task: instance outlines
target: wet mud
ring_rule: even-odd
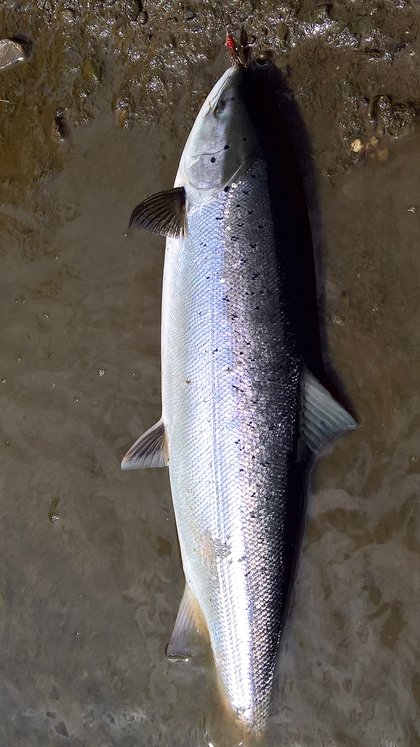
[[[418,170],[420,90],[420,6],[415,1],[273,2],[190,2],[8,2],[0,6],[0,38],[22,45],[25,60],[0,70],[0,466],[1,484],[0,641],[1,744],[43,747],[68,743],[78,747],[205,746],[232,747],[241,743],[218,704],[212,662],[206,648],[194,663],[169,664],[164,655],[182,593],[183,582],[166,470],[121,474],[118,463],[128,447],[160,414],[160,305],[163,241],[148,235],[125,233],[131,209],[144,196],[172,185],[181,149],[202,99],[227,63],[221,44],[226,23],[234,30],[244,22],[260,51],[272,50],[304,124],[305,138],[295,132],[308,200],[319,275],[320,314],[332,382],[353,405],[362,427],[335,445],[317,464],[312,480],[307,527],[291,611],[282,646],[271,717],[264,745],[271,747],[415,747],[420,744],[419,614],[420,366],[420,174]]]

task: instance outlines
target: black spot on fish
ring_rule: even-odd
[[[243,140],[244,142],[247,141],[247,137],[243,137]]]
[[[257,244],[250,244],[250,246],[253,250],[254,249],[257,247]]]
[[[251,215],[253,212],[253,210],[248,210],[248,214]]]
[[[224,192],[228,192],[230,190],[230,186],[225,186],[224,191]]]
[[[225,144],[224,148],[225,150],[229,149],[230,146],[227,144]]]
[[[215,163],[216,160],[215,157],[211,157],[210,161],[212,162],[210,163]]]

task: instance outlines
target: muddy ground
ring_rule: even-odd
[[[119,462],[131,442],[160,416],[159,328],[163,241],[147,235],[124,235],[132,207],[149,193],[171,187],[182,146],[201,101],[227,62],[221,46],[226,22],[234,29],[245,22],[259,49],[272,50],[303,117],[310,147],[300,150],[322,287],[321,304],[331,363],[359,417],[361,429],[342,440],[317,465],[294,601],[283,643],[266,745],[311,747],[415,747],[420,744],[419,607],[420,373],[420,126],[420,7],[417,1],[268,2],[213,2],[36,2],[4,0],[0,7],[0,37],[21,40],[27,61],[0,71],[0,462],[1,485],[0,638],[1,745],[44,747],[69,743],[77,747],[231,746],[239,744],[218,708],[211,659],[204,657],[194,664],[170,666],[163,655],[183,589],[167,472],[120,473]]]

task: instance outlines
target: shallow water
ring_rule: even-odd
[[[0,36],[26,39],[28,62],[0,72],[1,199],[0,204],[0,304],[1,490],[0,637],[1,743],[37,747],[67,743],[89,747],[197,746],[232,747],[240,742],[219,709],[211,660],[205,652],[196,663],[169,665],[164,654],[183,588],[167,471],[121,473],[119,460],[137,436],[160,416],[159,327],[163,240],[144,234],[124,235],[132,207],[151,192],[171,187],[183,143],[200,103],[226,62],[219,44],[224,32],[217,3],[158,3],[113,2],[4,2],[0,10]],[[418,110],[420,106],[420,7],[414,2],[233,2],[223,4],[226,20],[235,26],[244,21],[263,47],[273,48],[301,112],[312,150],[301,155],[323,288],[322,310],[332,366],[360,419],[361,429],[337,443],[316,466],[306,532],[292,608],[281,650],[278,681],[265,745],[272,747],[414,747],[420,744],[419,610],[420,368],[419,242],[420,196]]]

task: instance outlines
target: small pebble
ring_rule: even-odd
[[[60,516],[57,510],[60,499],[60,497],[58,496],[54,496],[51,500],[50,506],[48,514],[49,521],[52,523],[56,522],[60,517]]]
[[[100,377],[104,376],[105,374],[105,369],[99,368],[97,372]]]
[[[413,214],[416,213],[416,207],[414,206],[412,206],[408,208],[408,212],[413,213]]]
[[[118,106],[116,110],[117,122],[120,128],[124,128],[126,126],[128,119],[129,113],[128,108],[119,107]]]
[[[191,8],[187,7],[185,10],[184,16],[186,21],[190,21],[194,19],[195,18],[195,14],[192,10]]]
[[[142,25],[144,25],[147,23],[148,19],[148,15],[146,11],[141,11],[143,12],[140,12],[137,18],[138,23]]]
[[[351,150],[355,153],[360,153],[363,149],[363,144],[361,139],[357,137],[351,144]]]
[[[16,64],[25,60],[25,55],[23,47],[20,43],[9,39],[2,39],[0,42],[0,70],[6,69]]]

